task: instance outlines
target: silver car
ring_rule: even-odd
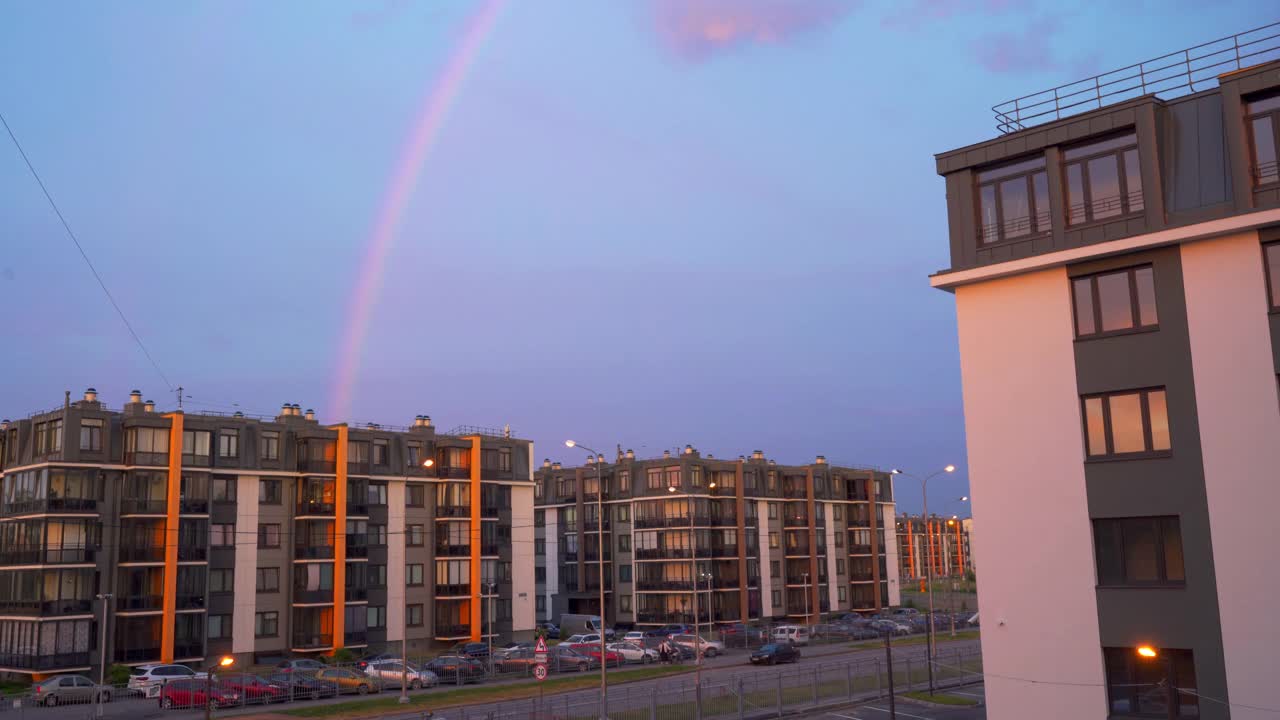
[[[438,684],[438,679],[435,673],[415,666],[411,663],[407,665],[398,660],[383,660],[370,663],[365,669],[365,673],[371,677],[379,680],[382,687],[401,687],[402,678],[407,684],[410,689],[417,689],[425,687],[433,687]]]
[[[59,675],[47,679],[34,685],[32,689],[34,702],[43,705],[52,706],[75,703],[109,702],[113,696],[113,687],[97,684],[82,675]]]

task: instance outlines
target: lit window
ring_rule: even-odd
[[[1252,153],[1252,173],[1255,183],[1259,185],[1280,182],[1280,167],[1277,163],[1277,148],[1280,144],[1280,93],[1246,103],[1246,122],[1249,128]]]
[[[1083,406],[1087,455],[1092,458],[1112,456],[1121,456],[1168,451],[1171,447],[1167,411],[1167,402],[1165,389],[1150,389],[1083,397]]]
[[[1136,213],[1144,209],[1144,203],[1136,135],[1130,133],[1066,150],[1063,154],[1067,190],[1068,225],[1076,225]]]

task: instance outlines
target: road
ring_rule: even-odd
[[[732,650],[724,655],[705,660],[702,673],[704,685],[742,679],[747,683],[758,682],[777,673],[776,668],[756,667],[749,665],[746,650]],[[161,710],[156,700],[121,698],[103,706],[105,720],[196,720],[204,716],[203,710]],[[622,683],[611,689],[611,698],[630,704],[645,702],[659,690],[665,695],[692,687],[693,678],[691,674]],[[35,707],[28,699],[19,709],[6,702],[0,706],[0,717],[4,720],[82,720],[93,717],[94,707],[82,705],[61,705],[57,707]],[[804,647],[800,664],[784,666],[789,669],[808,665],[860,661],[870,662],[883,659],[884,649],[853,650],[848,642],[827,646]],[[215,711],[218,717],[264,713],[276,709],[354,701],[357,696],[343,696],[338,698],[315,701],[303,701],[269,707],[255,706]],[[562,707],[590,704],[598,695],[598,689],[593,688],[554,694],[555,704]],[[921,662],[925,654],[924,645],[896,647],[894,653],[895,663]],[[941,652],[950,653],[959,650],[975,654],[980,650],[978,640],[945,641],[945,637],[939,637],[939,645]],[[510,710],[511,700],[503,703],[483,703],[467,707],[467,715]],[[487,681],[483,686],[496,687],[530,682],[522,677]],[[398,690],[390,689],[369,698],[385,698],[397,695]],[[424,705],[418,704],[405,717],[419,718]],[[410,693],[414,695],[430,694],[439,690],[427,689]]]
[[[898,700],[896,707],[896,720],[986,720],[985,707],[981,705],[974,707],[944,707],[924,705],[905,700]],[[891,713],[887,701],[876,702],[834,711],[817,712],[797,717],[801,720],[891,720]],[[976,685],[948,691],[951,694],[972,698],[981,702],[983,698],[983,685]]]

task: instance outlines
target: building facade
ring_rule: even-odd
[[[927,573],[932,577],[964,577],[973,572],[972,555],[970,545],[971,519],[954,517],[898,515],[896,530],[898,547],[899,576],[903,582],[922,580]]]
[[[410,427],[324,425],[292,404],[273,417],[158,411],[135,391],[121,410],[108,409],[91,389],[78,401],[4,425],[0,441],[0,672],[40,674],[96,668],[103,653],[109,663],[187,662],[196,665],[225,653],[253,663],[300,654],[364,648],[407,639],[413,651],[492,634],[502,637],[529,635],[534,627],[531,443],[477,428],[439,434],[424,415]]]
[[[1039,95],[1045,104],[1028,111],[1029,100],[999,108],[1001,137],[937,155],[937,171],[945,178],[952,266],[931,277],[932,286],[955,293],[974,519],[984,528],[972,541],[982,560],[983,657],[989,718],[1096,718],[1168,715],[1208,718],[1256,718],[1280,703],[1270,659],[1280,638],[1280,623],[1261,620],[1280,587],[1280,575],[1264,570],[1268,517],[1280,503],[1280,486],[1271,480],[1280,464],[1280,312],[1280,135],[1280,61],[1238,69],[1230,38],[1224,61],[1195,84],[1157,97],[1144,85],[1085,107],[1057,103],[1063,89]]]
[[[734,460],[716,459],[687,446],[682,453],[638,460],[631,451],[620,452],[611,464],[602,456],[576,468],[547,462],[535,473],[538,613],[541,620],[557,621],[564,613],[600,614],[600,525],[603,517],[606,623],[643,626],[692,621],[696,586],[699,622],[728,623],[767,619],[802,621],[841,611],[872,611],[898,604],[896,544],[884,529],[895,525],[892,479],[887,472],[831,466],[820,455],[812,465],[780,466],[759,452]]]

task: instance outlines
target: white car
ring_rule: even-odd
[[[163,685],[170,681],[185,679],[202,679],[207,677],[207,673],[194,671],[185,665],[169,664],[150,664],[131,668],[127,689],[141,693],[148,698],[154,698],[159,697]]]
[[[561,644],[569,645],[586,644],[599,644],[601,640],[601,636],[595,632],[590,634],[575,634],[564,640]]]
[[[659,659],[659,654],[656,650],[644,647],[637,643],[624,641],[606,645],[607,649],[620,654],[625,662],[647,664],[655,661]]]
[[[714,657],[719,654],[723,653],[725,648],[722,642],[714,641],[710,641],[700,637],[692,635],[679,634],[671,636],[671,641],[677,644],[697,651],[705,657]]]
[[[646,636],[644,632],[640,631],[630,631],[625,634],[623,638],[623,642],[634,642],[640,644],[644,644]]]
[[[418,668],[411,663],[407,666],[398,660],[385,660],[369,663],[364,672],[371,677],[377,679],[383,687],[400,687],[402,679],[406,680],[409,689],[417,689],[425,687],[433,687],[438,684],[438,679],[433,671]]]
[[[774,643],[786,643],[794,645],[808,645],[810,634],[807,628],[800,626],[790,625],[774,627],[770,636]]]

